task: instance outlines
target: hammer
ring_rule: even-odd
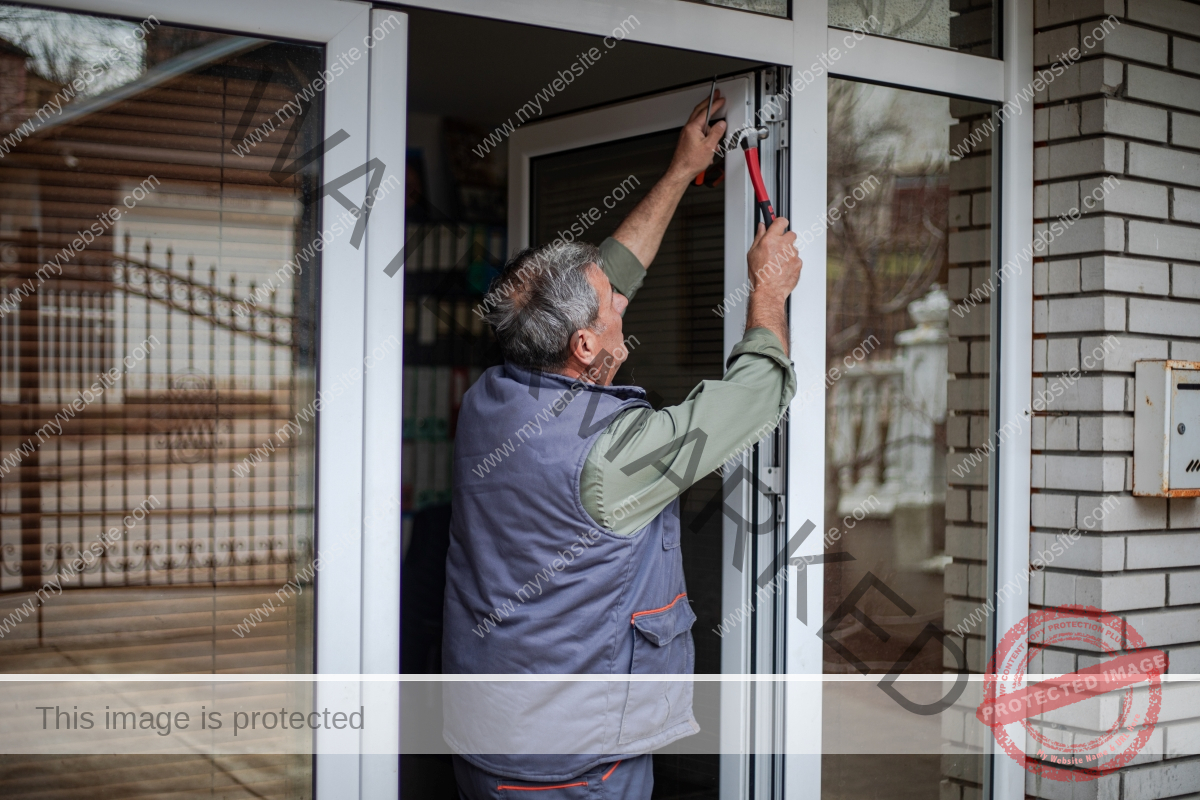
[[[768,137],[770,131],[765,127],[745,129],[742,134],[740,144],[745,153],[747,165],[754,190],[756,209],[761,213],[765,223],[769,226],[776,218],[761,174],[758,149],[758,141]],[[755,140],[754,146],[750,144],[751,138]]]

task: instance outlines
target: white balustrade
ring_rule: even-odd
[[[892,520],[896,560],[902,565],[917,565],[935,557],[932,531],[946,498],[946,444],[936,434],[946,420],[948,334],[947,321],[950,303],[945,291],[935,285],[926,296],[909,304],[908,311],[917,327],[898,333],[893,358],[866,359],[847,370],[831,390],[830,453],[836,471],[839,496],[836,514]]]

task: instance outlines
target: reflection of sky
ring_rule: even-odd
[[[879,142],[879,148],[895,152],[895,167],[902,172],[913,171],[930,163],[937,164],[947,161],[949,156],[949,127],[955,121],[949,111],[949,99],[946,97],[866,84],[858,84],[859,104],[854,123],[862,130],[887,122],[897,125],[904,132],[889,136]]]
[[[107,60],[110,48],[115,48],[122,54],[110,63],[105,71],[95,70],[96,75],[80,94],[84,96],[93,96],[134,80],[143,70],[145,43],[131,34],[138,26],[132,22],[38,9],[0,5],[0,37],[23,48],[33,56],[32,67],[39,74],[58,83],[67,83],[75,76],[84,77],[88,68]]]

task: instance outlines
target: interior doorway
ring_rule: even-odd
[[[410,11],[407,200],[409,250],[405,270],[402,671],[414,673],[440,672],[441,606],[449,522],[450,467],[457,410],[463,394],[485,369],[501,362],[498,347],[475,308],[506,258],[522,244],[512,234],[514,213],[527,213],[529,244],[545,243],[615,190],[612,209],[579,238],[599,245],[651,187],[670,159],[679,128],[614,139],[597,146],[573,149],[568,141],[531,165],[528,209],[515,210],[510,183],[510,136],[522,127],[691,85],[702,95],[713,77],[751,72],[760,65],[743,60],[436,12]],[[692,186],[681,204],[641,294],[626,316],[626,332],[654,338],[655,348],[633,353],[616,382],[643,385],[656,406],[679,402],[698,381],[721,377],[726,349],[722,317],[710,312],[725,296],[725,187]],[[699,621],[695,627],[697,672],[721,672],[721,641],[714,633],[722,608],[722,515],[699,518],[709,496],[720,494],[720,477],[709,476],[684,497],[684,529],[697,522],[683,550],[689,591]],[[717,798],[720,794],[719,756],[657,756],[655,798]],[[404,756],[401,763],[402,797],[458,797],[448,757]],[[720,718],[700,722],[715,738]],[[479,75],[497,76],[484,84]]]

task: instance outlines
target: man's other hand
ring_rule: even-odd
[[[699,174],[705,171],[712,162],[714,154],[718,147],[727,127],[723,120],[711,124],[707,136],[704,131],[705,118],[708,111],[708,100],[706,99],[695,107],[681,133],[668,173],[673,179],[689,183]],[[713,95],[712,115],[716,115],[726,102],[717,89]]]
[[[789,353],[789,338],[785,305],[786,299],[798,282],[802,264],[794,245],[796,233],[787,231],[788,220],[779,216],[768,228],[760,223],[755,240],[747,255],[750,280],[752,285],[747,312],[746,328],[763,327],[769,329],[779,338],[785,352]]]
[[[787,230],[788,220],[778,216],[768,229],[760,222],[753,244],[747,255],[750,278],[754,292],[765,295],[776,301],[784,300],[797,285],[803,264],[794,245],[798,235]]]

